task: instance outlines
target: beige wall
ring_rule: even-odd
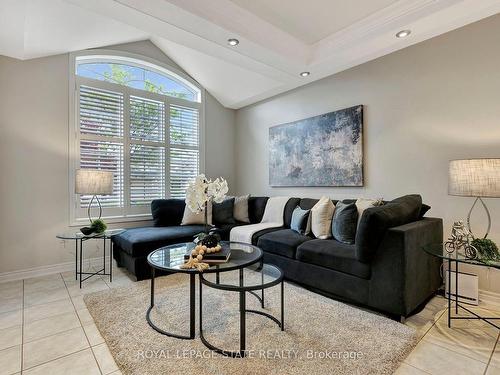
[[[69,229],[68,162],[68,129],[69,113],[68,94],[69,56],[65,54],[51,57],[22,61],[0,56],[0,250],[0,273],[22,270],[73,261],[75,244],[56,240],[55,234]],[[206,127],[206,174],[227,177],[233,187],[234,165],[233,144],[234,134],[234,111],[223,108],[214,98],[207,94],[205,111]],[[108,47],[144,55],[176,66],[150,42],[138,42],[125,45]],[[95,257],[99,254],[94,243],[88,247],[88,256]],[[128,223],[128,227],[139,223]],[[126,225],[117,223],[120,228]]]
[[[472,202],[472,198],[452,197],[447,195],[447,168],[449,159],[480,157],[500,157],[500,15],[498,15],[324,79],[257,104],[237,111],[236,126],[237,190],[241,193],[319,197],[324,194],[335,198],[358,197],[382,197],[389,199],[408,193],[421,193],[425,203],[432,205],[430,215],[444,218],[446,234],[453,220],[464,219]],[[361,188],[270,188],[268,181],[268,127],[352,106],[364,104],[364,128],[365,186]],[[493,224],[491,238],[500,243],[500,199],[486,199],[492,214]],[[480,287],[500,292],[500,271],[481,272]],[[478,215],[474,220],[474,227],[480,232],[484,227],[484,216]]]

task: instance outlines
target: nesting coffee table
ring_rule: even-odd
[[[246,322],[245,317],[247,313],[256,313],[267,317],[275,321],[282,330],[284,329],[284,318],[283,273],[278,267],[263,263],[263,255],[262,250],[255,246],[249,244],[236,242],[221,242],[221,246],[230,247],[231,255],[227,262],[211,266],[202,273],[195,269],[184,269],[180,267],[184,262],[184,255],[195,247],[195,243],[185,243],[170,245],[154,251],[146,258],[152,269],[150,305],[146,314],[146,320],[151,327],[161,334],[180,339],[195,339],[195,276],[199,273],[199,299],[200,337],[205,346],[223,355],[235,357],[245,355],[246,339]],[[240,351],[229,351],[212,346],[203,334],[203,286],[221,290],[239,292],[240,328]],[[189,302],[190,306],[189,313],[189,335],[170,332],[160,327],[154,323],[151,317],[151,312],[155,305],[155,270],[189,274]],[[246,292],[250,293],[259,299],[263,308],[265,301],[264,289],[281,284],[281,315],[280,320],[263,311],[246,309]],[[230,271],[239,271],[239,276],[237,280],[224,277],[224,283],[220,282],[222,274]],[[253,277],[245,280],[245,272],[251,272]],[[216,274],[212,282],[206,278],[210,274]],[[259,296],[258,291],[262,291]]]

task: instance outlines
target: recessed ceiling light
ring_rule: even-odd
[[[239,44],[239,40],[234,38],[231,38],[227,40],[227,43],[231,46],[235,46]]]
[[[302,72],[300,74],[301,77],[306,77],[310,75],[310,72],[306,71]]]
[[[396,35],[397,38],[404,38],[410,35],[411,34],[411,30],[401,30],[403,31],[399,31]]]

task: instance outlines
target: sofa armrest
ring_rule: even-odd
[[[407,316],[421,304],[441,286],[442,282],[440,274],[441,260],[428,254],[421,248],[426,245],[443,242],[443,224],[441,218],[424,218],[424,219],[389,229],[386,233],[375,253],[372,262],[372,277],[370,281],[370,301],[373,306],[392,313],[396,315]]]

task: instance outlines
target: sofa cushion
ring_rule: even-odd
[[[236,222],[233,215],[235,199],[234,197],[224,199],[221,203],[213,203],[212,208],[212,220],[215,225],[224,224],[233,224]]]
[[[370,261],[375,251],[378,247],[388,229],[394,227],[406,224],[418,220],[422,204],[422,199],[420,195],[407,195],[388,202],[381,206],[373,207],[369,208],[364,211],[359,223],[356,235],[356,256],[358,260],[365,262]]]
[[[154,223],[154,226],[158,227],[167,226],[180,225],[183,216],[185,205],[185,201],[182,199],[156,199],[151,202],[151,210]]]
[[[311,237],[299,234],[291,229],[282,229],[261,235],[258,240],[257,245],[259,247],[264,251],[290,258],[295,258],[296,248],[301,244],[312,239]]]
[[[134,257],[145,257],[152,251],[161,247],[175,243],[192,241],[194,236],[204,230],[204,225],[190,225],[187,226],[152,227],[131,228],[113,237],[113,242],[130,255]]]
[[[235,227],[243,225],[248,225],[248,223],[240,222],[236,222],[232,224],[220,224],[216,226],[216,231],[221,235],[221,239],[224,241],[229,241],[230,235],[230,231]]]
[[[369,279],[371,275],[371,268],[369,263],[363,263],[357,260],[355,254],[355,245],[344,244],[335,240],[324,240],[314,239],[298,245],[296,256],[297,260],[331,269],[359,277],[365,279]]]

